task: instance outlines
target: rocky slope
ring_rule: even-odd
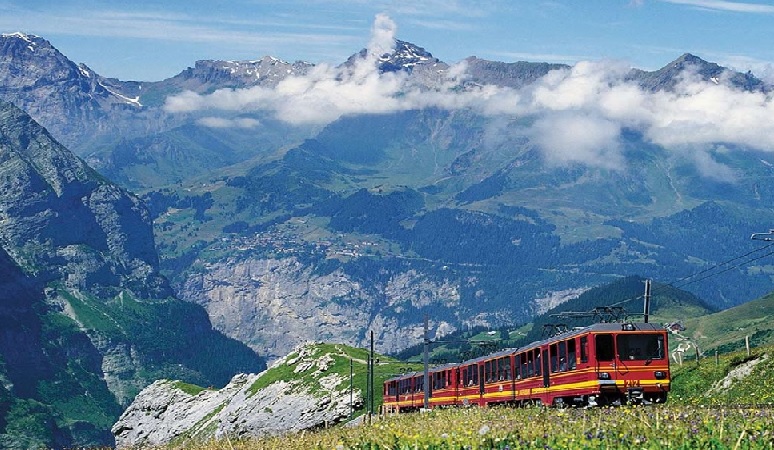
[[[368,330],[374,330],[379,352],[396,352],[421,340],[422,331],[421,321],[414,322],[400,319],[401,314],[429,307],[446,310],[445,316],[454,316],[454,308],[459,306],[458,286],[448,280],[433,280],[416,271],[399,272],[380,283],[367,284],[352,278],[340,269],[327,274],[314,273],[314,269],[293,257],[280,259],[263,259],[259,258],[237,259],[210,263],[189,277],[180,291],[183,299],[200,304],[206,309],[214,326],[228,336],[246,343],[270,361],[286,354],[300,341],[313,341],[344,342],[351,345],[367,346]],[[434,315],[431,324],[434,331],[444,335],[455,328],[446,320]]]
[[[359,387],[351,392],[348,378],[350,351],[342,346],[306,344],[274,363],[266,372],[258,374],[238,374],[222,390],[202,389],[175,381],[159,380],[141,392],[112,428],[118,448],[154,446],[177,442],[230,438],[236,439],[288,433],[338,423],[364,404]],[[358,361],[357,372],[362,372],[363,361]]]
[[[110,425],[141,388],[160,377],[173,374],[192,381],[222,386],[236,372],[264,368],[263,361],[248,348],[213,331],[203,309],[175,298],[165,278],[160,275],[149,213],[140,200],[97,174],[58,142],[28,115],[11,104],[0,102],[0,237],[0,326],[0,378],[3,382],[0,391],[0,448],[70,447],[76,445],[111,445]]]

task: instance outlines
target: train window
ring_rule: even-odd
[[[530,377],[534,375],[534,354],[531,350],[527,352],[527,377]]]
[[[588,362],[588,337],[583,335],[580,339],[580,359],[582,363],[584,363]]]
[[[491,382],[495,381],[496,364],[496,360],[490,360],[485,362],[485,379],[487,383],[491,383]]]
[[[568,359],[568,370],[572,370],[576,368],[576,343],[575,339],[571,339],[567,341],[568,356],[567,361]]]
[[[599,334],[595,336],[596,357],[598,361],[612,361],[615,355],[614,350],[613,336],[609,334]]]
[[[522,356],[523,355],[519,354],[515,356],[515,377],[516,379],[520,379],[524,377],[524,367],[522,363]]]
[[[540,348],[538,348],[534,350],[535,354],[535,375],[539,377],[542,373],[541,360],[541,352]]]
[[[662,359],[665,355],[663,335],[657,334],[622,334],[617,336],[617,344],[620,360],[641,360]]]
[[[445,373],[443,372],[438,372],[433,374],[433,389],[441,389],[445,387]]]
[[[467,371],[466,384],[468,386],[472,386],[478,384],[478,372],[476,369],[477,366],[474,364],[472,364],[467,367]]]
[[[560,341],[558,344],[558,354],[559,364],[559,371],[568,371],[567,352],[567,345],[566,341]]]
[[[510,357],[505,357],[498,360],[498,380],[500,381],[507,380],[511,380],[511,376]]]
[[[558,361],[557,344],[551,344],[550,347],[550,364],[551,372],[557,372],[558,370]]]

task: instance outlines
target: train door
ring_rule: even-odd
[[[550,366],[549,353],[547,348],[542,350],[542,360],[543,382],[543,386],[547,388],[550,386]]]
[[[484,407],[485,403],[484,400],[485,386],[485,382],[484,363],[478,365],[479,375],[479,405]]]
[[[597,365],[597,369],[600,370],[601,363],[605,363],[615,367],[614,359],[615,355],[614,341],[612,334],[597,334],[595,337],[595,350]]]
[[[460,396],[460,387],[463,385],[462,374],[460,367],[454,368],[453,382],[454,404],[458,404]]]

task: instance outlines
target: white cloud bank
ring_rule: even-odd
[[[724,83],[705,82],[688,72],[671,92],[647,92],[624,78],[630,67],[616,62],[581,62],[570,68],[552,71],[532,85],[520,90],[490,86],[458,89],[466,71],[464,62],[451,67],[444,75],[445,79],[440,88],[429,90],[412,85],[404,72],[380,74],[377,69],[379,56],[392,50],[396,28],[394,22],[385,15],[377,15],[367,55],[345,69],[320,64],[304,77],[288,77],[275,88],[222,89],[207,95],[187,92],[167,98],[165,108],[172,112],[213,111],[267,111],[290,124],[327,124],[345,115],[393,112],[434,107],[452,110],[467,108],[492,117],[532,117],[532,126],[524,132],[543,152],[547,162],[555,164],[579,163],[611,169],[624,167],[625,159],[622,153],[621,133],[624,128],[638,131],[649,141],[669,149],[687,152],[705,174],[727,180],[733,175],[707,152],[707,147],[717,143],[733,144],[774,153],[774,98],[769,94],[740,91]],[[210,119],[210,126],[229,126],[236,125]]]

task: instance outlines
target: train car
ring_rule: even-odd
[[[418,410],[424,407],[424,372],[408,372],[385,381],[383,393],[383,408],[385,412],[401,412]],[[431,368],[428,372],[430,387],[430,393],[428,406],[431,408],[458,405],[458,388],[459,364],[448,364]]]
[[[424,400],[424,393],[423,389],[424,377],[423,372],[408,372],[384,381],[383,404],[382,408],[385,413],[396,413],[417,410],[423,406]]]
[[[599,323],[585,328],[569,331],[545,340],[533,343],[517,350],[514,357],[514,367],[520,368],[516,371],[515,396],[518,403],[537,403],[547,405],[597,405],[654,402],[665,402],[670,385],[667,333],[664,328],[648,323]]]
[[[457,364],[446,365],[430,370],[430,407],[461,405],[466,406],[486,406],[496,404],[599,405],[634,403],[665,402],[670,388],[670,374],[668,354],[668,336],[665,328],[647,323],[630,323],[600,323],[571,331],[515,349],[508,349]],[[423,373],[415,372],[385,381],[385,410],[395,412],[422,408],[424,400]]]
[[[460,385],[458,389],[458,404],[485,406],[492,404],[511,403],[516,401],[514,388],[513,365],[515,349],[507,349],[489,355],[460,363]]]

